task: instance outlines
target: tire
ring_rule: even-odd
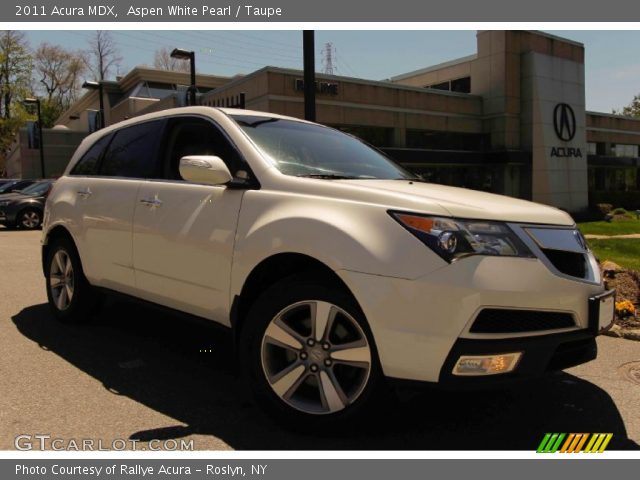
[[[88,282],[83,272],[80,259],[74,244],[66,238],[59,238],[53,240],[48,249],[45,261],[45,274],[48,304],[54,316],[60,321],[66,323],[83,323],[88,321],[92,312],[98,303],[98,295],[94,288]]]
[[[42,212],[36,209],[31,208],[27,208],[18,213],[16,219],[16,223],[19,228],[29,230],[34,230],[40,228],[42,221]]]
[[[319,432],[338,432],[364,418],[386,398],[387,389],[382,375],[374,340],[361,309],[351,295],[336,287],[334,282],[308,276],[295,276],[284,280],[266,290],[251,307],[241,332],[239,349],[243,374],[259,405],[269,414],[285,425],[296,430]],[[317,324],[321,334],[313,330]]]

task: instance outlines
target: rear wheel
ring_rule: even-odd
[[[284,281],[267,290],[256,302],[250,312],[241,338],[245,371],[259,404],[282,421],[298,429],[343,426],[360,417],[381,398],[384,388],[373,340],[361,310],[351,296],[325,282],[303,277],[296,277]]]
[[[17,225],[21,228],[29,230],[37,229],[41,226],[42,218],[41,212],[35,209],[29,208],[19,213],[17,219]]]
[[[52,241],[48,249],[45,265],[45,273],[47,285],[47,293],[49,306],[57,319],[64,322],[75,323],[86,321],[97,302],[97,294],[84,275],[79,257],[76,249],[72,242],[64,238],[60,238]]]

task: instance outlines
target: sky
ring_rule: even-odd
[[[141,30],[111,31],[123,58],[119,73],[124,74],[137,65],[153,65],[154,50],[164,47],[171,49],[177,47],[196,51],[197,72],[225,75],[248,73],[267,65],[302,69],[302,33],[298,31],[264,31],[258,30],[236,31],[151,31]],[[475,53],[476,49],[476,31],[333,31],[317,30],[315,39],[317,71],[324,71],[321,51],[326,43],[331,42],[335,48],[334,69],[336,74],[376,80],[380,80]],[[588,110],[608,113],[630,103],[634,95],[640,93],[640,31],[549,31],[549,33],[581,42],[585,45],[586,104]],[[58,44],[70,49],[86,49],[90,31],[28,31],[27,35],[33,49],[42,42]]]

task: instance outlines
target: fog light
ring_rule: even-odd
[[[492,375],[511,372],[515,369],[522,355],[522,352],[515,352],[496,355],[478,356],[461,356],[454,367],[453,371],[453,375],[466,376]]]

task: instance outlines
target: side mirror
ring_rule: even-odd
[[[179,171],[182,178],[187,181],[197,183],[212,185],[222,185],[230,182],[233,178],[228,168],[221,158],[216,156],[198,155],[186,156],[181,158],[179,164]]]

